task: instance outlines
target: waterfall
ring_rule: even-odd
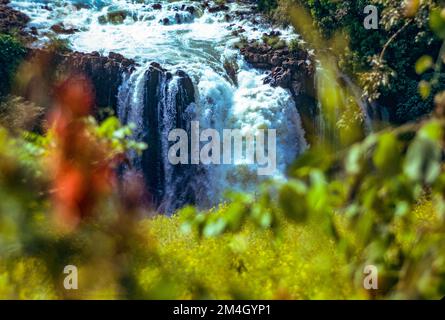
[[[144,181],[147,192],[157,210],[170,214],[187,204],[194,204],[201,208],[209,208],[221,202],[227,189],[253,193],[257,191],[258,184],[267,179],[286,180],[286,168],[307,147],[297,106],[288,90],[263,83],[267,72],[251,67],[233,46],[242,37],[261,40],[264,33],[271,30],[258,16],[254,22],[237,16],[235,12],[249,8],[241,2],[228,2],[229,11],[211,12],[199,1],[165,1],[100,0],[83,1],[83,6],[72,6],[81,1],[65,0],[54,1],[12,0],[11,4],[29,15],[33,19],[29,26],[36,27],[41,34],[38,41],[47,42],[46,34],[51,34],[51,25],[62,22],[79,30],[73,34],[59,36],[70,41],[72,49],[83,52],[97,51],[101,54],[115,52],[132,59],[139,65],[132,74],[125,75],[119,90],[117,112],[119,118],[123,124],[134,124],[133,139],[147,143],[148,149],[141,155],[131,151],[128,155],[129,163],[122,168],[122,172],[136,172]],[[245,133],[255,133],[259,130],[274,129],[277,134],[277,168],[270,177],[257,176],[257,165],[242,162],[220,165],[171,165],[166,154],[172,144],[167,138],[171,128],[181,128],[190,135],[191,123],[198,120],[202,129],[214,129],[220,132],[225,129],[238,129]],[[122,22],[114,23],[106,21],[107,14],[117,13],[125,17]],[[282,38],[292,38],[292,30],[281,30]],[[225,61],[232,61],[234,67],[230,75],[225,67]]]
[[[138,141],[145,141],[148,145],[148,149],[139,155],[131,151],[128,156],[131,164],[131,169],[140,173],[143,177],[148,191],[156,208],[160,211],[170,213],[186,204],[195,204],[199,198],[198,188],[202,187],[201,179],[206,171],[192,165],[174,166],[168,162],[168,151],[172,143],[168,141],[168,135],[171,130],[180,128],[190,132],[190,123],[195,117],[195,93],[192,81],[182,70],[172,74],[155,63],[139,67],[133,74],[125,78],[119,90],[118,103],[118,117],[123,124],[133,124],[134,128],[132,138]]]
[[[139,68],[132,75],[124,74],[124,81],[119,89],[117,114],[120,120],[123,124],[128,124],[130,123],[134,125],[132,138],[137,141],[144,141],[144,133],[146,130],[143,120],[143,100],[146,76],[144,68]],[[141,159],[133,150],[128,154],[132,167],[138,170],[142,170],[142,164]]]

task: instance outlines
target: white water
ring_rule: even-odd
[[[127,0],[55,1],[24,1],[14,0],[12,6],[28,14],[32,19],[29,27],[35,27],[40,31],[39,41],[44,43],[51,34],[50,27],[56,23],[63,22],[65,26],[81,30],[73,35],[61,36],[68,39],[73,49],[82,52],[98,51],[104,55],[112,51],[134,59],[141,65],[121,86],[119,98],[119,118],[136,124],[135,138],[143,137],[142,112],[142,103],[144,72],[149,62],[155,61],[173,72],[179,69],[183,70],[192,78],[196,92],[196,120],[200,120],[201,128],[228,129],[239,128],[246,132],[264,128],[277,129],[277,169],[273,178],[282,179],[287,165],[306,148],[303,131],[297,109],[288,91],[263,84],[265,73],[247,65],[233,45],[240,38],[232,33],[241,27],[246,30],[244,36],[250,39],[259,39],[264,32],[270,31],[270,27],[258,18],[258,23],[243,21],[226,21],[224,12],[211,14],[206,10],[198,9],[195,1],[181,1],[170,3],[166,1],[131,1]],[[204,193],[199,196],[204,207],[220,202],[224,189],[231,188],[254,191],[257,179],[255,166],[249,166],[246,174],[245,166],[239,164],[208,167],[205,185],[196,187],[197,192]],[[124,9],[129,13],[123,24],[99,24],[99,17],[109,11]],[[230,81],[223,67],[225,60],[238,64],[237,87]],[[174,8],[180,8],[183,4],[197,7],[195,14]],[[245,6],[230,4],[231,10],[244,10]],[[162,3],[162,10],[154,10],[150,4]],[[73,3],[88,4],[87,8],[76,9]],[[292,32],[284,30],[283,37],[292,37]],[[140,163],[135,155],[131,155],[137,167]],[[167,26],[162,22],[165,17],[170,21]],[[168,175],[168,164],[166,178],[172,180]],[[176,197],[173,193],[166,198]],[[170,120],[165,116],[164,122]]]

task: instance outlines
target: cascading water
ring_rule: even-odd
[[[167,137],[170,131],[177,128],[183,129],[189,132],[191,120],[195,118],[195,99],[194,88],[190,78],[183,72],[179,71],[174,74],[168,72],[155,62],[140,67],[123,81],[119,91],[118,100],[118,116],[124,124],[134,124],[133,139],[146,142],[150,149],[141,156],[134,152],[129,153],[130,164],[126,169],[138,172],[142,174],[146,183],[148,191],[152,197],[152,201],[162,211],[171,212],[185,203],[195,203],[197,193],[195,189],[199,185],[199,181],[195,181],[197,168],[189,166],[175,167],[167,161],[170,144]]]
[[[273,178],[282,179],[287,165],[307,147],[297,108],[288,90],[264,84],[265,73],[249,66],[233,46],[240,38],[237,31],[243,30],[244,35],[251,39],[260,39],[264,32],[270,31],[269,26],[259,19],[255,23],[229,16],[231,12],[245,10],[245,5],[231,3],[229,11],[210,12],[194,1],[132,1],[128,0],[74,1],[15,0],[10,4],[32,17],[30,27],[36,27],[42,35],[49,31],[52,25],[62,22],[67,27],[76,28],[78,32],[63,36],[68,39],[73,49],[84,52],[97,51],[104,54],[114,51],[134,60],[140,65],[131,75],[126,75],[119,91],[118,116],[123,123],[135,124],[134,138],[147,143],[150,148],[141,156],[135,153],[129,155],[132,168],[144,176],[149,191],[160,210],[169,213],[188,203],[193,203],[201,207],[209,207],[221,201],[224,191],[228,188],[254,192],[256,183],[263,178],[256,176],[256,166],[239,163],[228,165],[171,165],[167,158],[167,152],[172,143],[167,140],[169,130],[180,127],[189,133],[191,120],[199,121],[202,129],[211,128],[219,131],[238,128],[244,133],[254,133],[261,128],[277,129],[277,168]],[[225,67],[228,63],[236,67],[236,75],[230,75]],[[292,37],[292,32],[283,30],[282,37]],[[46,41],[43,35],[39,41]]]

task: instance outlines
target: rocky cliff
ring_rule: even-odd
[[[84,53],[67,51],[61,52],[42,49],[29,49],[29,52],[26,64],[22,67],[22,78],[27,80],[22,82],[20,86],[16,86],[15,94],[22,96],[28,100],[45,107],[49,107],[51,103],[51,93],[53,84],[67,76],[82,76],[88,78],[92,84],[95,97],[95,116],[102,117],[100,110],[110,108],[116,112],[118,91],[124,75],[133,72],[136,65],[133,60],[124,58],[123,56],[115,53],[111,53],[107,56],[103,56],[96,52],[90,53]]]
[[[268,70],[270,71],[269,75],[265,78],[264,82],[274,86],[278,86],[290,90],[298,108],[306,134],[306,137],[309,142],[313,142],[317,131],[315,120],[318,112],[316,99],[315,78],[315,62],[313,57],[305,50],[299,49],[292,51],[287,47],[277,49],[267,44],[260,44],[255,41],[250,41],[243,47],[240,50],[245,59],[256,68]]]
[[[10,0],[0,0],[0,33],[9,33],[13,32],[19,35],[27,37],[31,35],[25,31],[26,26],[30,19],[27,15],[8,6]]]

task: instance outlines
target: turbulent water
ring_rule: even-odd
[[[37,28],[40,32],[39,41],[44,42],[51,33],[50,26],[63,21],[65,27],[80,29],[74,34],[65,36],[74,50],[85,52],[97,51],[106,54],[112,51],[134,59],[140,66],[133,74],[125,78],[119,91],[118,117],[125,123],[133,122],[136,126],[134,137],[140,140],[146,139],[147,123],[144,119],[144,95],[146,91],[147,71],[151,62],[157,62],[173,74],[178,70],[182,70],[191,78],[195,91],[195,98],[186,109],[188,119],[199,121],[202,129],[213,128],[218,130],[239,128],[244,132],[254,132],[259,128],[277,129],[277,168],[273,178],[282,179],[286,167],[306,146],[298,112],[289,92],[281,88],[274,88],[262,82],[266,74],[249,66],[233,46],[240,38],[233,32],[241,27],[246,31],[242,34],[249,39],[260,38],[264,32],[270,31],[270,27],[258,17],[256,22],[237,19],[231,12],[247,9],[242,5],[229,3],[230,11],[211,13],[196,6],[196,1],[131,1],[127,0],[67,1],[17,1],[11,1],[11,5],[27,14],[33,19],[28,26]],[[193,202],[202,207],[212,206],[222,199],[223,191],[230,188],[254,191],[259,178],[254,165],[245,166],[241,163],[230,165],[199,166],[178,172],[167,160],[167,132],[174,127],[175,107],[175,97],[180,89],[178,77],[160,80],[158,91],[160,97],[157,115],[162,123],[160,135],[163,146],[158,164],[165,173],[159,177],[163,189],[158,192],[161,198],[158,204],[164,211],[171,212],[188,202]],[[99,23],[107,13],[123,10],[128,14],[122,24]],[[223,66],[229,62],[239,68],[235,79],[231,79]],[[145,162],[137,154],[130,154],[135,168],[143,171]],[[153,3],[161,3],[162,9],[153,9]],[[291,37],[291,32],[283,31],[283,37]],[[232,16],[233,20],[227,20],[226,13]],[[188,10],[187,6],[194,6],[196,10]]]

